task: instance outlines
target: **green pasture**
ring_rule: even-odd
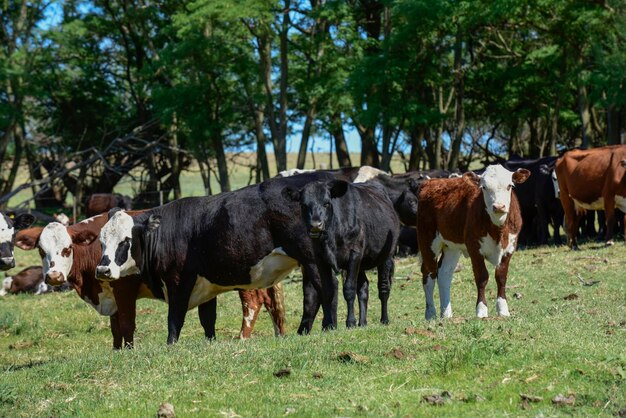
[[[0,416],[153,417],[162,402],[172,403],[178,416],[252,417],[257,416],[453,416],[615,416],[626,409],[626,288],[624,278],[626,249],[623,243],[607,248],[589,242],[578,253],[554,246],[520,251],[512,259],[508,290],[511,318],[474,319],[475,290],[469,260],[461,259],[461,271],[455,275],[452,294],[453,320],[425,322],[423,296],[416,258],[399,259],[390,302],[390,326],[380,326],[375,273],[371,273],[369,325],[361,329],[344,329],[345,309],[342,298],[339,309],[340,327],[337,331],[321,332],[319,317],[311,336],[295,335],[300,320],[302,299],[299,272],[295,272],[285,281],[288,337],[275,339],[269,315],[262,311],[252,340],[236,340],[242,315],[236,292],[219,296],[217,342],[205,342],[195,311],[190,312],[179,343],[166,347],[166,304],[157,301],[139,300],[135,350],[113,351],[107,318],[100,316],[72,292],[39,296],[10,296],[0,300]],[[20,267],[40,262],[35,253],[17,252]],[[489,281],[490,314],[495,314],[495,282]],[[552,403],[559,394],[574,404]]]

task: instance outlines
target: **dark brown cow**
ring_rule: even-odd
[[[85,213],[88,218],[108,211],[114,207],[118,207],[127,210],[132,209],[132,201],[128,196],[124,196],[120,194],[98,193],[100,194],[93,194],[88,197],[85,208]]]
[[[513,173],[498,165],[488,166],[481,177],[473,172],[465,173],[462,178],[426,180],[419,191],[417,221],[418,243],[422,259],[423,286],[426,300],[426,319],[433,319],[437,316],[433,296],[436,278],[439,288],[441,317],[451,317],[450,290],[453,273],[462,252],[470,257],[478,293],[475,314],[480,318],[489,316],[484,292],[489,276],[485,263],[485,259],[497,267],[495,273],[498,291],[496,307],[499,316],[509,316],[505,290],[510,259],[516,248],[516,240],[522,226],[522,221],[519,204],[515,195],[510,192],[515,183],[523,183],[531,173],[525,169],[520,169]],[[442,258],[438,267],[438,258],[441,253]]]
[[[37,295],[51,291],[51,287],[44,283],[41,266],[31,266],[24,269],[12,276],[8,276],[3,280],[3,284],[0,290],[0,296],[4,296],[8,294],[27,293],[33,293]]]
[[[110,317],[110,322],[114,348],[132,347],[134,337],[137,299],[155,297],[136,275],[128,276],[112,283],[102,282],[96,279],[95,274],[96,266],[102,255],[101,245],[97,238],[101,228],[108,221],[108,214],[101,214],[68,227],[54,222],[43,228],[39,227],[21,231],[16,238],[16,245],[26,251],[38,247],[42,257],[47,284],[58,285],[69,282],[81,298],[101,314]],[[212,339],[215,335],[215,322],[206,318],[215,318],[215,299],[199,306],[199,316],[207,337]],[[244,310],[244,315],[255,320],[259,309],[253,313],[251,306],[262,306],[269,296],[260,300],[256,293],[241,292],[242,305],[249,308]],[[274,324],[278,335],[284,335],[284,306],[281,300],[277,301],[273,303],[265,303],[274,318],[282,318]],[[244,321],[241,332],[242,338],[248,337],[251,333],[254,321]],[[282,297],[282,291],[275,294]]]
[[[586,150],[570,150],[557,160],[555,169],[560,190],[560,199],[565,212],[567,233],[569,246],[574,249],[578,249],[576,237],[580,216],[584,210],[604,210],[606,217],[606,227],[605,238],[607,245],[611,245],[615,220],[615,208],[619,208],[622,212],[626,212],[626,146],[618,145]]]

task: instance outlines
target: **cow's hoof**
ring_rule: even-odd
[[[486,305],[482,302],[479,302],[476,308],[476,316],[479,318],[484,318],[488,317],[488,309]]]
[[[426,320],[432,320],[436,319],[437,315],[436,314],[436,310],[434,309],[430,310],[426,310],[425,317]]]
[[[610,240],[606,242],[605,245],[607,247],[613,246],[614,245],[614,241],[612,240]]]
[[[505,317],[509,317],[510,315],[507,300],[503,298],[497,298],[496,306],[496,310],[498,314],[498,316]]]
[[[451,306],[449,303],[448,306],[444,309],[442,311],[441,317],[444,318],[450,318],[453,316]]]

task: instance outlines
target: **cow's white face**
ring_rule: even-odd
[[[139,273],[139,269],[131,254],[134,221],[132,217],[123,211],[119,211],[113,215],[100,231],[100,239],[102,247],[102,258],[96,270],[97,278],[101,280],[116,280],[122,277],[128,276]]]
[[[492,165],[487,167],[484,173],[480,178],[479,184],[482,192],[487,212],[492,222],[497,226],[502,226],[506,221],[510,208],[512,190],[514,183],[521,183],[526,180],[528,171],[523,169],[523,179],[518,174],[519,170],[515,173],[510,172],[500,165]]]
[[[11,222],[5,214],[0,214],[0,269],[7,270],[15,266],[15,260],[13,254],[13,239],[15,230]]]
[[[72,239],[69,234],[66,227],[57,222],[52,222],[43,229],[39,239],[39,247],[42,260],[43,270],[43,274],[47,283],[53,285],[60,285],[67,281],[73,262],[73,252]]]

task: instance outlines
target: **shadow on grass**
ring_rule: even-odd
[[[21,370],[26,369],[28,369],[44,365],[50,363],[50,361],[31,361],[31,362],[19,365],[11,365],[5,368],[3,372],[12,372]]]

